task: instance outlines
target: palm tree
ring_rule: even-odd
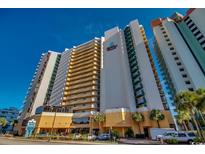
[[[201,137],[201,132],[199,128],[199,126],[195,117],[196,111],[196,106],[198,102],[197,99],[197,94],[195,92],[189,91],[185,91],[178,93],[175,97],[175,101],[177,109],[180,111],[189,112],[189,113],[191,116],[191,118],[194,123],[194,125],[195,125],[199,136]]]
[[[101,129],[100,130],[101,127],[101,123],[105,121],[105,114],[103,113],[97,112],[94,116],[94,121],[98,123],[99,127],[99,132]]]
[[[158,127],[159,129],[160,127],[159,121],[161,121],[165,119],[165,117],[163,113],[158,109],[155,109],[151,110],[150,116],[150,120],[152,120],[157,121]]]
[[[0,132],[1,130],[1,129],[7,125],[7,121],[6,118],[2,117],[0,117]]]
[[[177,117],[177,122],[182,125],[183,125],[183,126],[187,132],[188,130],[187,126],[185,122],[190,120],[191,118],[190,114],[188,113],[190,112],[183,111],[179,111]]]
[[[132,115],[132,119],[136,122],[137,122],[139,130],[140,135],[141,134],[140,123],[141,122],[145,121],[144,120],[144,117],[142,113],[138,112],[136,112]]]
[[[202,116],[203,120],[205,119],[203,118],[202,114],[205,113],[205,89],[200,88],[196,90],[197,98],[197,103],[196,107],[198,111],[199,111],[201,116]]]

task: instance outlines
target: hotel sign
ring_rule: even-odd
[[[111,41],[108,47],[107,46],[107,51],[111,51],[117,48],[117,44],[115,44],[112,42]]]

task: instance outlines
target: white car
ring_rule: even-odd
[[[89,141],[93,141],[96,140],[97,136],[92,134],[93,135],[88,135],[88,139]]]
[[[165,141],[169,139],[176,139],[178,142],[191,143],[193,142],[194,138],[196,138],[196,135],[192,132],[180,132],[174,131],[170,131],[168,132],[167,132],[162,135],[157,135],[157,140],[159,140],[163,139]]]

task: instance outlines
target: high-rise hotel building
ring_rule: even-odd
[[[25,127],[28,120],[31,116],[35,115],[36,109],[40,106],[46,105],[47,102],[50,98],[51,93],[53,86],[60,58],[60,53],[59,53],[51,51],[42,54],[40,60],[38,64],[32,80],[27,92],[27,94],[24,101],[24,105],[22,110],[20,114],[19,122],[18,123],[18,127]]]
[[[123,136],[128,128],[132,128],[134,130],[135,134],[141,132],[147,135],[149,128],[158,127],[156,121],[151,121],[149,117],[150,111],[154,109],[159,109],[164,113],[165,119],[160,122],[160,126],[166,128],[173,127],[174,123],[170,114],[168,106],[159,79],[145,33],[143,26],[138,23],[138,20],[133,20],[123,30],[117,27],[107,30],[102,38],[96,38],[90,41],[70,49],[66,49],[60,56],[54,78],[52,86],[49,91],[49,97],[41,101],[41,104],[36,104],[36,106],[46,105],[55,106],[60,106],[67,109],[69,111],[69,115],[64,114],[58,115],[65,118],[70,117],[64,122],[58,117],[53,128],[59,129],[59,127],[69,129],[87,128],[98,129],[98,125],[92,124],[92,116],[98,111],[104,113],[106,117],[101,129],[105,131],[109,131],[109,129],[117,130]],[[132,114],[135,112],[141,112],[145,117],[144,122],[140,123],[140,130],[132,119]],[[52,120],[42,120],[44,118],[36,118],[41,120],[37,127],[38,132],[46,127],[51,128]],[[41,116],[46,115],[47,117],[55,115],[53,114],[45,113],[41,113]]]
[[[152,21],[152,26],[154,34],[154,47],[162,73],[168,89],[172,106],[175,106],[174,102],[174,98],[177,93],[184,90],[188,90],[192,91],[198,88],[205,88],[205,74],[204,70],[205,58],[205,48],[204,50],[205,40],[204,36],[205,28],[205,23],[204,19],[205,9],[190,9],[185,17],[178,13],[173,14],[171,17],[162,19],[160,18]],[[176,110],[172,114],[177,115]]]

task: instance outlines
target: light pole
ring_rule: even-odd
[[[93,117],[95,114],[95,112],[93,111],[91,111],[90,122],[90,135],[92,135],[93,131]]]

